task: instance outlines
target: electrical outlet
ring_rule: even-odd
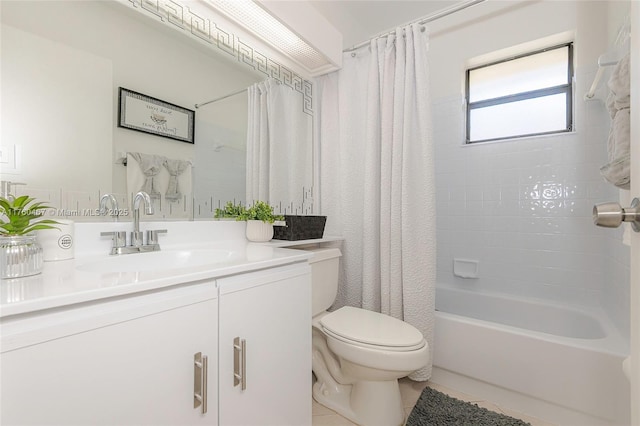
[[[8,164],[9,160],[8,157],[8,148],[0,146],[0,164]]]
[[[10,145],[0,146],[0,164],[1,168],[0,172],[3,174],[20,174],[21,162],[21,155],[20,145]]]

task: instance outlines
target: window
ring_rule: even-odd
[[[573,74],[572,43],[568,43],[467,70],[466,75],[466,103],[467,107],[466,134],[466,143],[474,143],[572,131],[572,80]]]

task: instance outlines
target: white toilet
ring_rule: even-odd
[[[326,249],[311,249],[316,255],[310,261],[312,269],[313,358],[312,367],[316,380],[313,386],[313,396],[315,400],[359,425],[379,425],[390,426],[403,424],[405,415],[397,380],[427,365],[429,357],[429,347],[420,331],[407,323],[383,314],[353,307],[344,307],[330,313],[326,311],[333,303],[337,294],[340,249]]]

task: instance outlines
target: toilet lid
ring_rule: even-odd
[[[320,323],[325,330],[330,333],[347,340],[371,345],[398,348],[405,348],[420,347],[424,345],[423,336],[419,330],[407,323],[384,314],[352,307],[343,307],[321,318]]]

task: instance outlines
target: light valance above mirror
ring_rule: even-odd
[[[306,113],[312,114],[312,83],[294,71],[292,66],[285,66],[277,59],[273,58],[275,52],[271,51],[267,54],[247,42],[239,35],[234,32],[242,31],[235,23],[226,20],[224,16],[212,9],[218,2],[220,7],[224,6],[224,2],[193,1],[175,0],[122,0],[120,3],[133,9],[150,18],[158,20],[173,30],[178,31],[212,49],[216,49],[236,59],[239,63],[263,74],[267,77],[275,79],[289,86],[300,93],[303,98],[303,108]],[[313,51],[317,66],[325,67],[331,64],[320,52],[307,45],[305,49]],[[228,2],[229,4],[244,3],[255,4],[251,1],[245,2]],[[207,99],[202,99],[198,104],[206,103]],[[265,12],[265,16],[275,20]]]

